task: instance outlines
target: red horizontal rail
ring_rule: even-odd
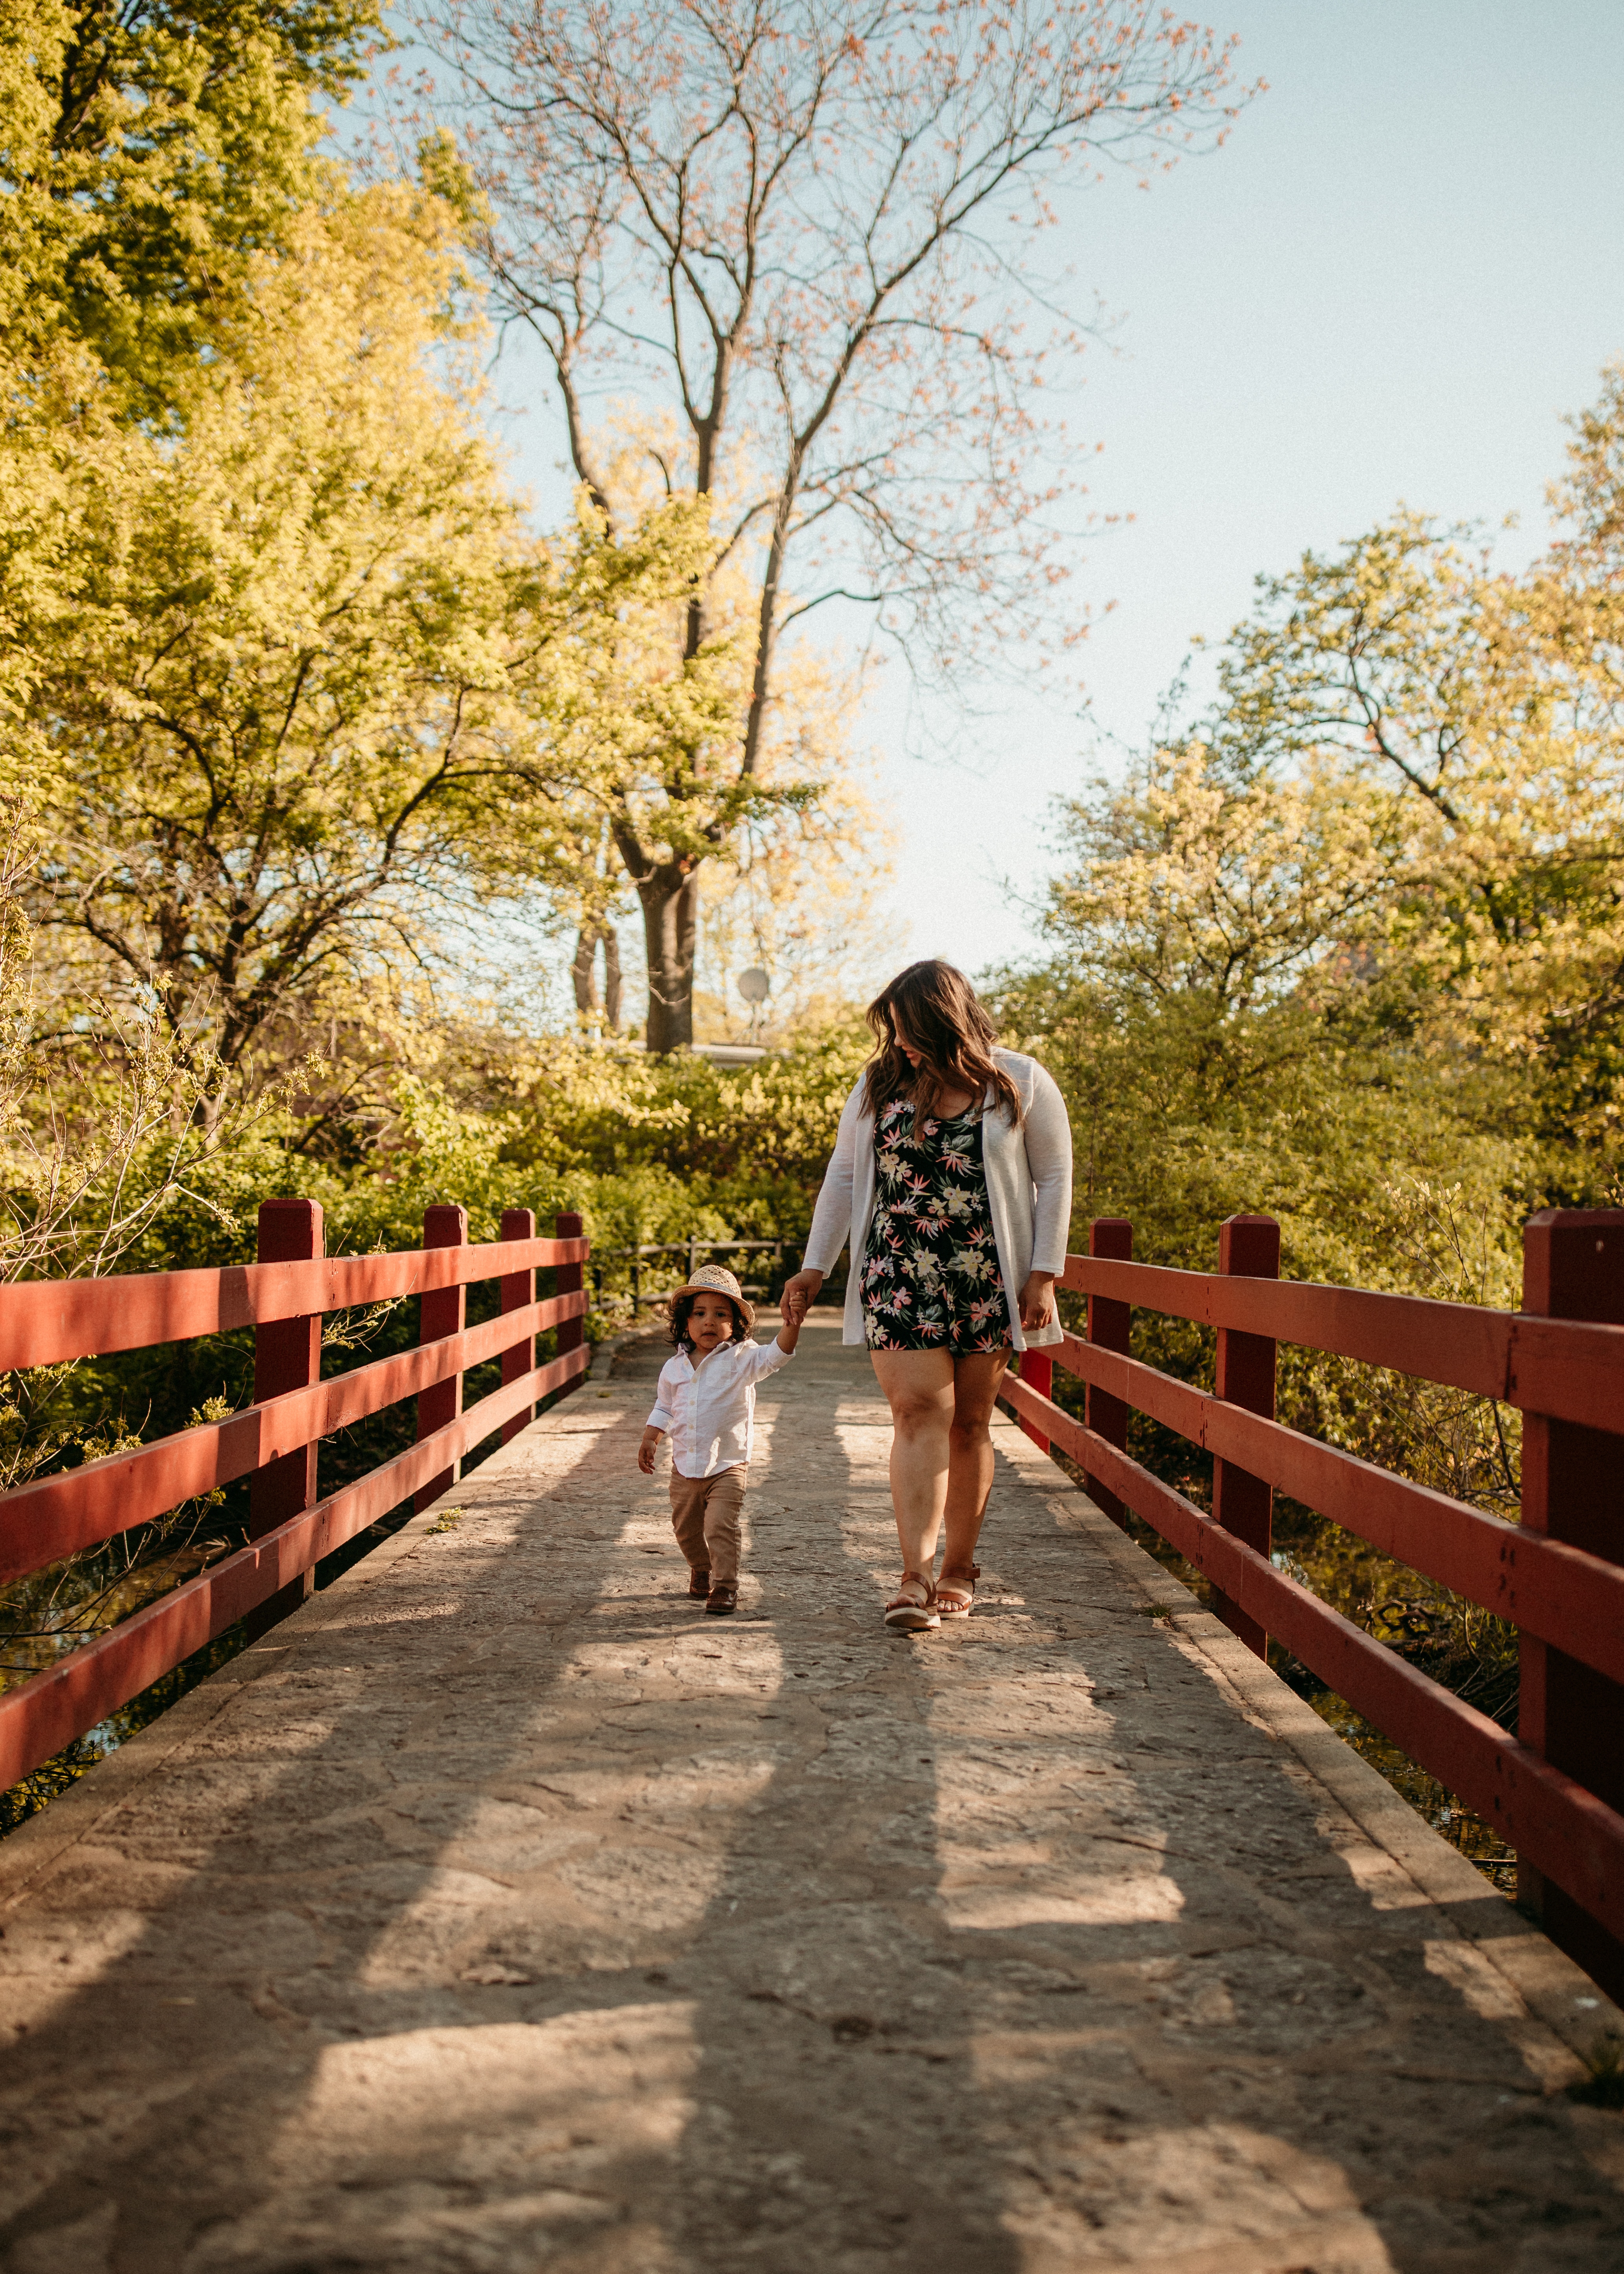
[[[1527,1853],[1614,1936],[1624,1937],[1624,1818],[1324,1603],[1148,1472],[1026,1384],[1006,1376],[1001,1394],[1020,1416],[1107,1486],[1261,1627],[1500,1833],[1508,1844]]]
[[[1179,1433],[1189,1441],[1258,1476],[1398,1560],[1615,1679],[1624,1680],[1624,1567],[1492,1516],[1202,1391],[1145,1364],[1067,1335],[1053,1354],[1066,1369]]]
[[[1481,1394],[1558,1419],[1616,1430],[1624,1418],[1624,1327],[1507,1312],[1327,1284],[1228,1276],[1072,1254],[1058,1283],[1074,1291],[1111,1299],[1214,1328],[1256,1334]]]
[[[592,1352],[584,1344],[500,1389],[412,1449],[209,1569],[0,1698],[0,1790],[8,1788],[219,1635],[366,1526],[408,1499],[417,1488],[514,1415],[586,1370]]]
[[[64,1281],[23,1283],[0,1288],[0,1373],[157,1345],[465,1284],[533,1269],[585,1262],[590,1252],[587,1239],[537,1239],[371,1255]]]
[[[158,1441],[22,1487],[0,1499],[0,1585],[179,1506],[495,1356],[530,1336],[587,1311],[585,1291],[552,1298],[322,1382],[255,1404],[218,1421],[194,1426]]]

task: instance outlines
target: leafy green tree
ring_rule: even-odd
[[[1222,663],[1222,694],[1211,731],[1232,763],[1277,781],[1308,773],[1343,798],[1384,800],[1385,925],[1361,934],[1425,1016],[1485,1059],[1524,1059],[1539,1072],[1537,1113],[1544,1134],[1559,1143],[1588,1142],[1615,1129],[1624,1095],[1619,1035],[1624,999],[1624,719],[1620,707],[1620,379],[1613,373],[1601,403],[1582,421],[1568,482],[1553,494],[1563,517],[1553,548],[1522,577],[1500,576],[1454,533],[1405,516],[1323,560],[1310,553],[1289,576],[1262,581],[1257,612],[1232,635]]]
[[[167,414],[185,365],[197,362],[223,311],[240,306],[252,256],[288,243],[316,179],[315,148],[327,126],[319,102],[341,99],[361,73],[381,20],[374,0],[0,0],[0,328],[19,364],[49,356],[55,334],[86,342],[142,416]]]
[[[1043,1054],[1069,1093],[1078,1141],[1079,1215],[1127,1214],[1141,1256],[1209,1268],[1224,1215],[1262,1209],[1280,1217],[1287,1274],[1502,1304],[1517,1301],[1521,1219],[1551,1197],[1600,1197],[1612,1179],[1624,1071],[1619,1035],[1624,1004],[1624,370],[1613,370],[1576,429],[1553,544],[1524,575],[1504,576],[1461,536],[1408,515],[1259,586],[1259,604],[1222,650],[1217,697],[1198,734],[1147,752],[1122,779],[1096,781],[1064,808],[1065,864],[1049,899],[1055,962],[1004,984],[1004,1019]],[[1282,1354],[1282,1410],[1291,1418],[1487,1506],[1515,1503],[1515,1417],[1290,1351]],[[1180,1371],[1199,1371],[1208,1355],[1193,1329],[1146,1323],[1147,1346]]]
[[[733,712],[725,661],[708,650],[685,668],[670,648],[670,625],[710,538],[692,512],[673,505],[614,544],[590,514],[554,545],[538,544],[500,482],[470,396],[435,365],[450,328],[456,250],[451,214],[437,198],[381,187],[302,216],[291,254],[250,265],[251,308],[240,324],[216,327],[214,353],[174,433],[120,432],[102,454],[64,474],[74,521],[71,575],[20,628],[37,660],[25,719],[50,752],[56,787],[38,915],[59,945],[64,1009],[111,986],[138,995],[153,985],[178,1041],[196,1034],[228,1068],[256,1051],[293,1055],[320,1021],[352,1016],[369,983],[420,968],[455,914],[517,874],[580,898],[583,834],[598,828],[593,770],[650,733],[697,745]]]
[[[1289,1275],[1390,1285],[1393,1192],[1410,1176],[1470,1184],[1475,1201],[1500,1219],[1508,1190],[1537,1174],[1537,1148],[1505,1136],[1522,1093],[1515,1076],[1432,1045],[1380,954],[1392,855],[1390,800],[1311,767],[1296,779],[1231,770],[1209,743],[1149,753],[1122,783],[1101,783],[1066,805],[1063,842],[1069,862],[1053,885],[1047,926],[1058,948],[1051,964],[997,990],[1005,1028],[1034,1043],[1068,1092],[1076,1141],[1078,1218],[1122,1213],[1136,1222],[1137,1253],[1207,1269],[1222,1216],[1259,1208],[1281,1216]]]

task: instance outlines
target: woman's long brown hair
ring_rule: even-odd
[[[945,1094],[967,1092],[979,1104],[990,1087],[1017,1127],[1023,1118],[1021,1101],[1012,1080],[995,1061],[996,1031],[966,977],[952,965],[935,959],[913,964],[893,979],[868,1007],[866,1014],[876,1047],[865,1070],[868,1103],[876,1119],[894,1099],[908,1099],[925,1113],[937,1112]],[[921,1055],[917,1073],[895,1041],[898,1028]]]

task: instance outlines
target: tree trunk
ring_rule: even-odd
[[[602,934],[605,967],[605,1028],[609,1034],[618,1033],[620,1028],[622,997],[622,982],[617,931],[612,924],[605,927]]]
[[[693,989],[698,896],[698,876],[669,861],[651,869],[635,885],[643,915],[649,985],[647,1049],[661,1054],[691,1044],[693,1036]]]
[[[617,932],[612,924],[581,927],[571,972],[577,1012],[584,1019],[597,1018],[600,1008],[596,975],[596,952],[601,942],[604,953],[603,1029],[610,1034],[620,1031],[623,989]]]
[[[598,1003],[595,975],[595,959],[598,933],[596,928],[583,925],[579,932],[572,972],[575,998],[578,1014],[588,1019],[598,1011]]]

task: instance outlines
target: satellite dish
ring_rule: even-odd
[[[763,968],[757,966],[747,969],[738,975],[735,982],[739,993],[745,1001],[752,1005],[758,1005],[767,998],[770,991],[770,975]]]

